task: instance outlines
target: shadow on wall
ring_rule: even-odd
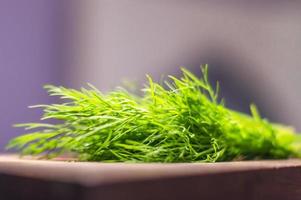
[[[209,77],[210,81],[213,86],[218,82],[219,82],[221,88],[219,97],[225,101],[227,107],[239,111],[250,114],[250,104],[254,102],[260,110],[260,114],[264,117],[269,119],[272,121],[281,121],[281,119],[278,115],[279,113],[275,110],[273,108],[269,102],[273,101],[273,96],[260,95],[268,91],[269,87],[268,83],[265,83],[263,75],[258,75],[256,70],[252,70],[252,63],[246,63],[244,58],[237,52],[233,52],[230,47],[228,50],[225,45],[221,45],[214,48],[207,48],[207,52],[199,58],[209,64]],[[192,72],[200,77],[201,76],[200,65],[198,62],[192,62],[188,67]]]

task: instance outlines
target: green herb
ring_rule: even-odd
[[[183,77],[180,79],[170,76],[163,86],[155,82],[148,76],[148,85],[143,90],[144,94],[141,98],[120,88],[107,94],[102,93],[91,85],[86,89],[77,90],[52,86],[45,86],[50,96],[58,96],[65,101],[59,104],[33,106],[44,109],[42,120],[53,119],[59,120],[61,122],[48,124],[38,123],[21,124],[17,126],[33,132],[13,139],[9,144],[7,148],[16,148],[24,154],[56,156],[62,153],[69,152],[77,153],[79,160],[114,162],[208,162],[255,159],[280,159],[300,156],[300,143],[297,136],[291,128],[270,123],[265,119],[261,118],[255,106],[251,106],[252,116],[227,109],[218,97],[219,85],[214,89],[209,83],[208,78],[208,67],[202,67],[203,77],[200,79],[182,67]]]

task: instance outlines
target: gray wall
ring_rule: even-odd
[[[148,1],[134,0],[93,0],[89,1],[81,1],[79,16],[80,21],[75,39],[82,47],[75,50],[73,78],[79,86],[88,81],[103,89],[108,90],[121,83],[123,79],[132,80],[139,82],[145,81],[145,73],[153,74],[158,80],[161,74],[179,74],[178,66],[183,65],[196,72],[200,64],[208,63],[214,79],[222,79],[222,90],[230,107],[244,111],[248,111],[248,103],[255,102],[264,115],[272,120],[293,125],[301,132],[301,89],[301,36],[301,1],[272,1],[266,0],[256,1],[231,0],[227,1],[209,0],[152,0]]]

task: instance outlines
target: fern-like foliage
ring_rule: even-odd
[[[31,133],[12,139],[7,148],[15,148],[24,154],[56,156],[66,152],[74,152],[80,160],[114,162],[209,162],[251,159],[279,159],[293,157],[299,157],[300,144],[297,136],[291,128],[270,123],[265,119],[261,118],[255,106],[251,106],[252,116],[233,111],[225,107],[218,97],[219,84],[213,89],[208,80],[208,67],[202,67],[203,77],[199,78],[184,68],[182,68],[183,75],[180,79],[170,76],[163,86],[154,82],[148,75],[148,85],[143,89],[144,95],[139,97],[130,93],[124,89],[119,88],[107,94],[102,93],[91,85],[86,89],[77,90],[53,86],[45,86],[50,96],[57,96],[64,100],[61,104],[43,105],[33,106],[44,109],[42,120],[52,119],[59,120],[59,123],[32,123],[16,125],[24,128]]]

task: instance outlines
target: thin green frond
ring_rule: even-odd
[[[111,162],[214,162],[247,159],[280,159],[292,157],[300,157],[301,138],[289,127],[272,123],[261,117],[255,105],[251,105],[251,116],[228,109],[224,105],[224,100],[219,101],[218,93],[220,89],[219,82],[213,89],[208,79],[208,65],[201,68],[204,77],[199,78],[186,69],[181,67],[183,75],[181,79],[171,76],[163,82],[164,86],[153,81],[151,77],[147,75],[148,83],[143,90],[143,96],[139,97],[121,88],[117,89],[106,94],[101,93],[97,88],[90,84],[85,88],[78,90],[48,85],[44,87],[51,96],[57,96],[63,101],[57,104],[33,106],[44,109],[42,120],[54,119],[59,123],[30,123],[17,125],[33,132],[16,138],[11,141],[7,147],[19,150],[22,154],[43,155],[57,156],[65,152],[71,152],[76,154],[80,160]]]

